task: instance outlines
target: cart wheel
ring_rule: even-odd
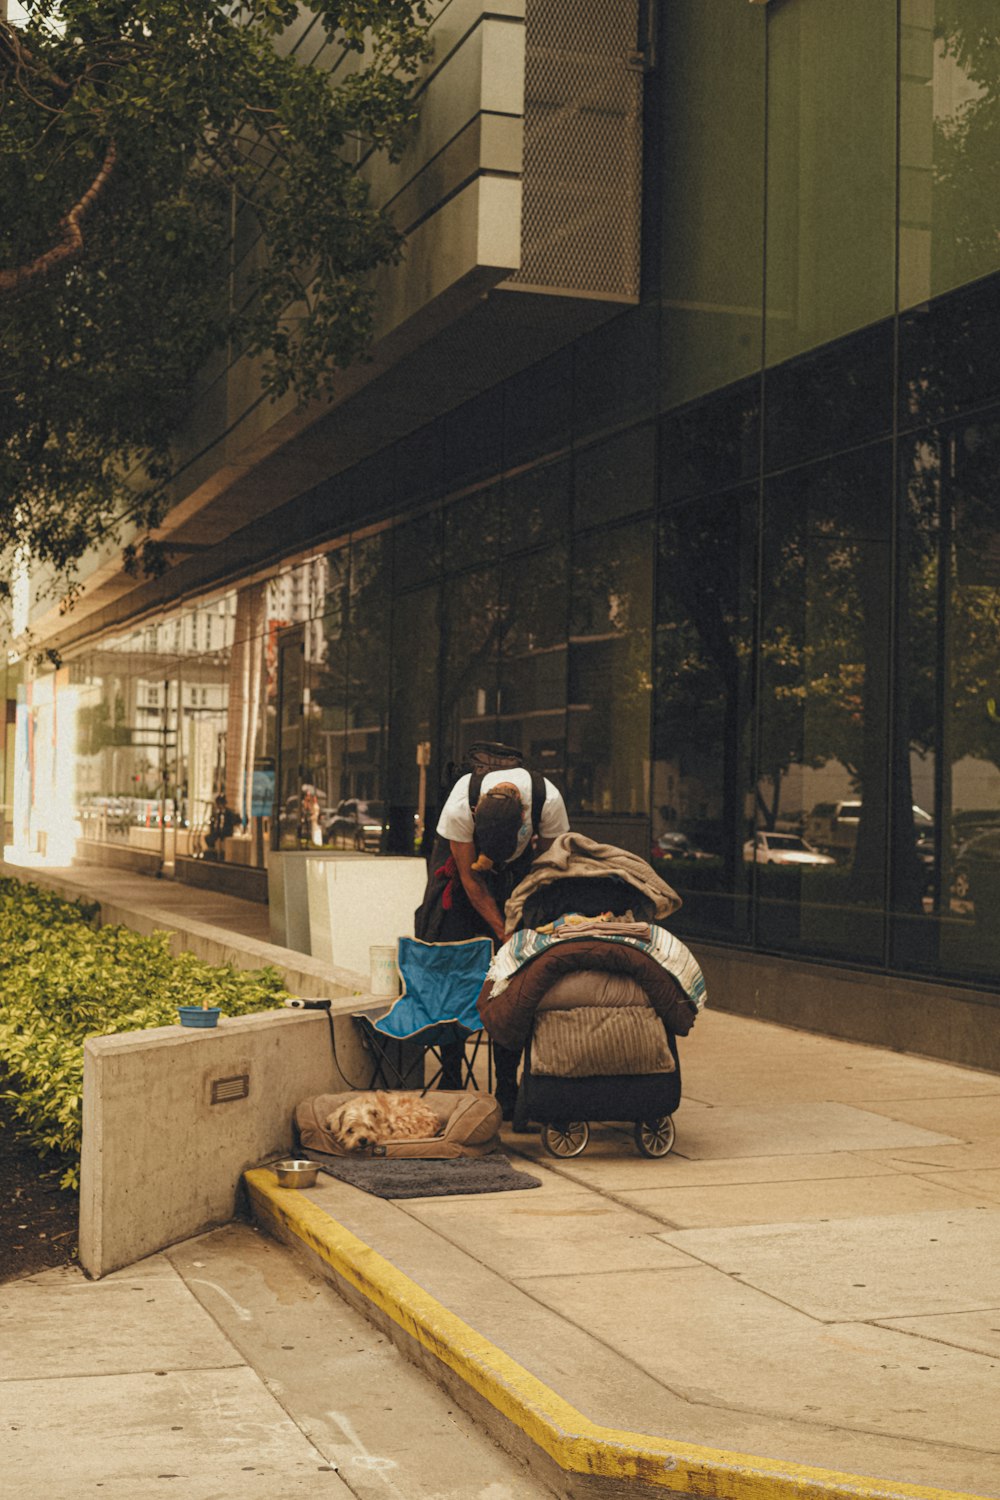
[[[590,1132],[589,1124],[585,1121],[576,1121],[559,1125],[549,1124],[543,1126],[541,1137],[544,1148],[550,1155],[560,1158],[572,1158],[582,1153],[588,1144]]]
[[[672,1149],[675,1138],[675,1128],[672,1116],[666,1115],[652,1121],[640,1121],[635,1124],[634,1139],[639,1152],[646,1157],[655,1158],[665,1157]]]

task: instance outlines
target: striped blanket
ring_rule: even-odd
[[[648,954],[676,980],[697,1012],[703,1008],[706,998],[706,985],[701,969],[689,949],[668,931],[656,924],[649,924],[649,938],[632,937],[609,932],[605,937],[595,927],[588,924],[587,936],[609,942],[624,943]],[[575,935],[572,925],[546,932],[530,928],[517,931],[496,953],[486,976],[495,997],[503,993],[513,977],[525,964],[554,945],[570,939]]]

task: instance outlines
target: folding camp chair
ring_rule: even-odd
[[[373,1069],[368,1088],[419,1088],[423,1094],[440,1083],[446,1062],[441,1049],[451,1046],[449,1061],[454,1065],[455,1043],[463,1043],[459,1061],[462,1088],[477,1087],[474,1074],[481,1047],[486,1053],[488,1091],[493,1089],[492,1052],[475,1005],[492,957],[492,942],[486,937],[451,943],[428,943],[411,937],[398,938],[397,960],[402,980],[402,992],[389,1008],[379,1007],[353,1013],[363,1044],[372,1056]],[[428,1054],[437,1066],[430,1079],[425,1079]],[[414,1058],[413,1046],[423,1050]]]

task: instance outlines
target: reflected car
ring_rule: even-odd
[[[342,799],[326,820],[324,827],[324,842],[329,844],[350,845],[360,851],[376,851],[380,848],[385,818],[385,808],[382,802],[354,798]]]
[[[817,803],[804,820],[803,837],[818,850],[848,857],[855,847],[862,811],[861,799]],[[914,803],[912,809],[914,827],[919,838],[933,837],[933,817]]]
[[[680,859],[709,860],[715,857],[707,851],[695,845],[685,834],[677,832],[664,832],[653,841],[651,848],[651,857],[655,859]]]
[[[995,912],[1000,886],[1000,829],[994,829],[978,835],[964,844],[956,854],[951,883],[952,895],[959,900],[972,902],[978,916],[985,919],[988,913]]]
[[[793,866],[831,866],[836,864],[835,859],[816,850],[802,837],[795,834],[772,832],[760,832],[743,845],[743,859],[748,862]]]

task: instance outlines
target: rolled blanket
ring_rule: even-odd
[[[688,1034],[705,999],[705,982],[698,965],[685,946],[663,931],[676,972],[655,958],[639,943],[630,939],[582,938],[560,941],[528,931],[517,934],[494,959],[494,967],[515,943],[521,961],[513,965],[498,989],[492,966],[478,998],[478,1011],[490,1036],[501,1045],[515,1050],[524,1044],[542,999],[560,978],[581,971],[596,971],[630,977],[640,986],[652,1006],[669,1030],[681,1036]]]
[[[558,880],[617,877],[639,892],[653,905],[652,917],[660,923],[682,906],[681,897],[659,877],[648,862],[632,852],[592,840],[582,834],[570,831],[555,838],[549,849],[536,857],[527,876],[517,885],[505,906],[505,926],[508,933],[514,932],[522,920],[526,901],[542,887]]]

